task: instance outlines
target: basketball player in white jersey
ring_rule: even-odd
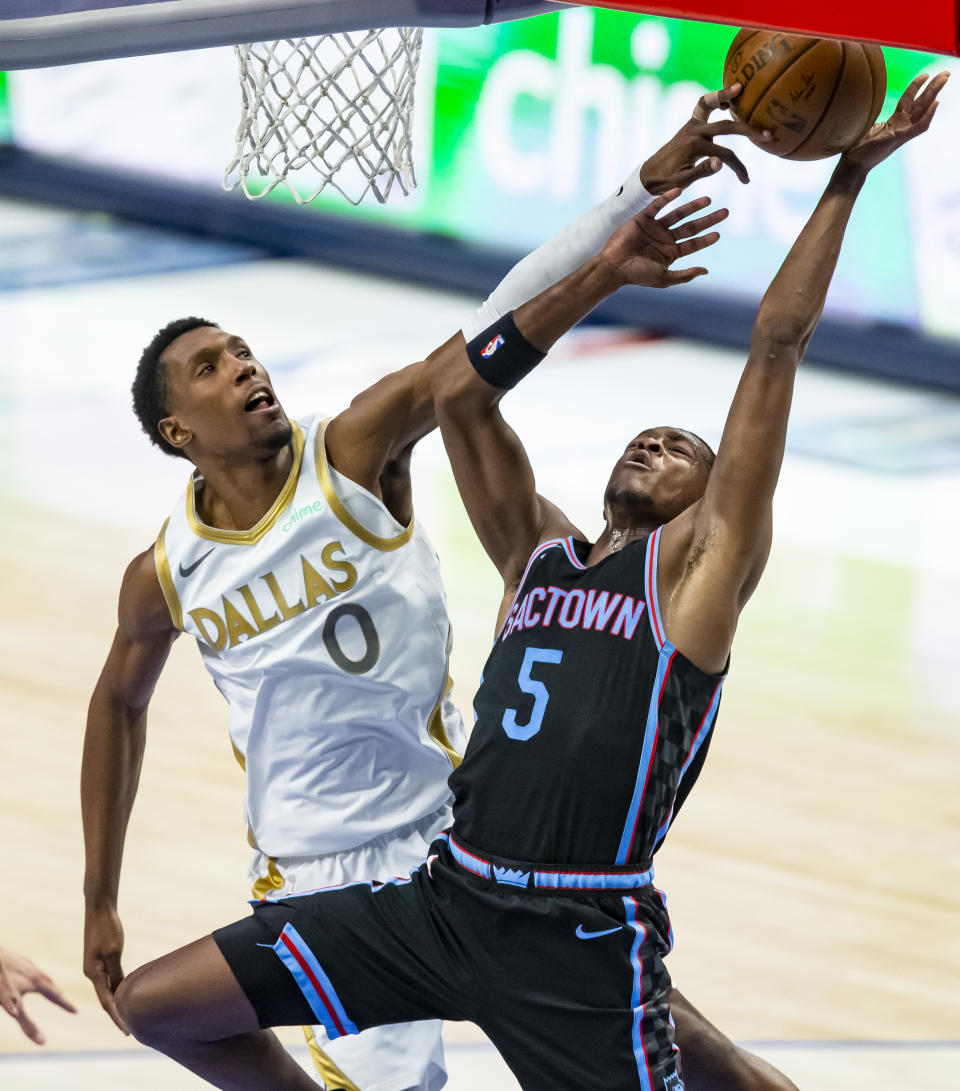
[[[414,444],[436,426],[427,361],[385,377],[327,423],[318,416],[288,421],[265,372],[243,339],[195,317],[169,324],[144,351],[134,388],[135,408],[150,438],[166,452],[188,458],[197,467],[153,546],[132,561],[121,588],[118,630],[90,706],[84,752],[82,799],[87,852],[85,966],[103,1006],[124,1030],[113,996],[121,980],[122,931],[116,909],[123,844],[144,747],[147,705],[175,637],[185,631],[197,640],[206,666],[230,705],[230,739],[246,773],[245,814],[254,855],[250,876],[255,898],[273,898],[325,886],[406,873],[423,859],[434,835],[449,824],[447,779],[465,742],[462,725],[448,694],[449,625],[436,555],[413,516],[408,462]],[[735,88],[702,99],[696,116],[612,196],[515,268],[465,328],[468,337],[576,267],[618,225],[666,190],[715,173],[725,162],[746,182],[746,171],[731,151],[713,143],[715,135],[746,135],[746,127],[732,121],[708,122],[709,113],[737,93]],[[445,1083],[439,1023],[393,1025],[327,1043],[322,1027],[307,1031],[314,1060],[328,1088],[432,1091]],[[703,1086],[790,1087],[789,1082],[749,1083],[764,1066],[735,1048],[679,999],[682,1046],[745,1078],[725,1085],[712,1074]]]

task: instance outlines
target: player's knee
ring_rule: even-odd
[[[798,1091],[797,1087],[788,1077],[761,1058],[744,1050],[740,1050],[744,1076],[740,1086],[758,1091]]]
[[[176,995],[162,985],[162,976],[148,966],[134,971],[122,981],[115,994],[115,1000],[119,1014],[134,1037],[143,1044],[159,1047],[164,1039],[176,1032],[178,1021]]]
[[[702,1034],[697,1041],[681,1053],[685,1087],[690,1091],[797,1091],[796,1086],[784,1075],[764,1060],[737,1046],[721,1035]]]

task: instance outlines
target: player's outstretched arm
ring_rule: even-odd
[[[522,446],[499,412],[499,403],[505,392],[535,366],[554,342],[610,294],[628,283],[658,288],[686,282],[706,272],[705,268],[672,269],[674,262],[716,242],[719,235],[710,229],[728,215],[724,209],[699,216],[710,202],[706,197],[677,208],[667,208],[681,191],[669,191],[613,233],[601,253],[467,343],[453,344],[434,372],[433,388],[438,421],[464,503],[484,548],[500,572],[508,592],[517,583],[531,551],[541,540],[571,531],[571,524],[558,510],[537,496],[533,474]]]
[[[713,112],[727,109],[740,90],[739,84],[701,96],[688,122],[624,181],[618,192],[601,202],[514,266],[484,303],[464,325],[463,334],[469,340],[499,318],[544,291],[594,256],[613,232],[669,190],[682,189],[729,166],[743,183],[749,181],[745,166],[731,149],[715,143],[715,137],[756,136],[749,127],[732,119],[710,121]],[[326,432],[328,456],[336,469],[382,498],[401,521],[407,521],[410,506],[409,483],[406,467],[412,446],[436,426],[430,378],[433,366],[447,358],[449,342],[424,360],[391,374],[358,395],[349,408],[332,421]]]
[[[741,90],[740,83],[706,94],[698,101],[691,117],[673,137],[632,172],[616,192],[589,210],[513,267],[487,299],[463,326],[464,337],[469,340],[495,321],[554,284],[597,253],[615,230],[649,206],[656,197],[674,189],[684,189],[695,182],[717,173],[726,163],[743,184],[749,181],[746,168],[733,151],[714,142],[716,136],[746,136],[756,140],[757,134],[743,123],[730,119],[711,121],[710,116],[715,110],[725,110]]]
[[[750,353],[732,404],[703,499],[664,528],[660,552],[661,607],[668,638],[696,664],[709,671],[720,671],[726,661],[739,613],[758,582],[767,558],[772,537],[772,500],[780,470],[797,367],[820,318],[851,211],[870,170],[908,140],[927,130],[936,109],[936,97],[948,78],[945,73],[930,80],[922,76],[908,87],[891,119],[875,127],[841,157],[821,199],[762,300],[754,326]]]
[[[431,372],[454,338],[424,359],[389,374],[354,397],[349,407],[336,416],[327,427],[325,438],[328,458],[338,471],[386,501],[395,483],[390,480],[399,470],[403,470],[414,445],[436,427],[431,382]],[[406,522],[409,516],[389,505],[391,512],[402,522]]]
[[[0,1007],[18,1022],[24,1034],[37,1045],[44,1045],[45,1038],[41,1030],[24,1009],[22,998],[29,993],[38,993],[53,1003],[74,1014],[76,1009],[50,977],[42,971],[28,958],[6,948],[0,947]]]
[[[123,931],[116,907],[125,834],[137,790],[145,742],[147,707],[176,635],[157,577],[152,548],[136,558],[127,569],[120,592],[117,632],[90,702],[84,741],[81,777],[81,802],[86,858],[84,885],[85,915],[83,967],[102,1005],[120,1029],[128,1032],[116,1009],[114,994],[122,978]]]

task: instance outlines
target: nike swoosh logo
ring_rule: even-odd
[[[193,563],[186,567],[181,562],[179,565],[179,574],[181,578],[188,578],[214,550],[215,546],[210,549]]]
[[[592,939],[611,934],[621,930],[621,926],[616,927],[600,931],[585,931],[581,923],[576,930],[576,936],[581,939]]]

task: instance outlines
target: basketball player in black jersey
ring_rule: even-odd
[[[498,634],[476,702],[478,721],[456,778],[454,826],[412,876],[258,904],[253,915],[133,973],[119,988],[116,1003],[135,1034],[221,1088],[310,1087],[265,1027],[322,1020],[334,1035],[382,1023],[436,1017],[473,1020],[492,1038],[525,1089],[682,1089],[684,1085],[670,1022],[665,956],[671,941],[663,899],[652,885],[652,860],[701,761],[714,721],[738,614],[760,578],[770,545],[772,498],[781,462],[796,368],[816,327],[852,207],[870,169],[930,125],[946,75],[914,81],[893,114],[842,155],[827,189],[759,306],[752,346],[715,461],[701,440],[680,428],[648,428],[629,442],[603,494],[606,525],[596,543],[587,542],[558,508],[539,497],[523,449],[498,412],[501,397],[569,327],[623,283],[665,286],[704,270],[670,271],[672,261],[716,240],[664,209],[673,190],[615,233],[597,257],[469,343],[446,346],[432,370],[437,415],[465,503],[481,539],[505,579]]]

